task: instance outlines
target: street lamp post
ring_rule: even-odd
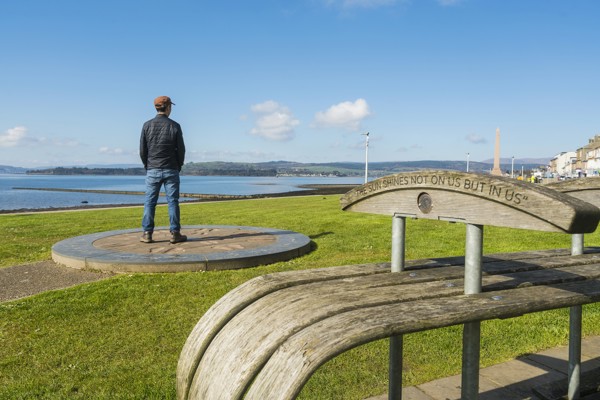
[[[361,134],[364,135],[366,137],[365,150],[365,174],[364,183],[366,184],[368,180],[368,159],[369,139],[369,132],[368,132]]]
[[[466,168],[466,172],[469,172],[469,161],[470,153],[467,153],[467,159]]]
[[[511,178],[514,178],[514,156],[512,156],[511,167]]]
[[[521,172],[521,176],[523,181],[525,180],[524,173],[524,167],[522,164]]]

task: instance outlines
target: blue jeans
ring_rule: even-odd
[[[179,198],[180,180],[179,171],[174,169],[148,169],[145,180],[146,186],[144,212],[142,222],[142,227],[145,232],[153,232],[155,227],[154,222],[155,211],[161,187],[164,185],[165,191],[167,198],[170,227],[171,232],[180,231],[180,217]]]

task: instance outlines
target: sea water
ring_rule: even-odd
[[[39,209],[70,207],[88,205],[144,204],[144,195],[134,195],[32,190],[23,190],[15,188],[45,188],[144,192],[145,188],[144,176],[103,176],[74,175],[76,176],[8,174],[0,176],[0,210]],[[209,194],[244,195],[269,194],[300,190],[299,186],[309,184],[359,184],[363,182],[363,178],[355,177],[243,177],[221,176],[190,176],[182,175],[180,193]],[[180,197],[180,201],[190,201],[194,198]],[[158,202],[165,203],[166,199],[162,195]]]

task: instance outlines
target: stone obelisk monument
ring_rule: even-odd
[[[491,172],[492,175],[501,176],[502,172],[500,168],[500,130],[498,127],[496,130],[495,148],[494,157],[494,164],[493,168]]]

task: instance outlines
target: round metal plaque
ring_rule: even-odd
[[[427,214],[432,210],[433,201],[431,197],[428,193],[424,192],[419,195],[417,200],[418,206],[418,207],[422,213]]]

